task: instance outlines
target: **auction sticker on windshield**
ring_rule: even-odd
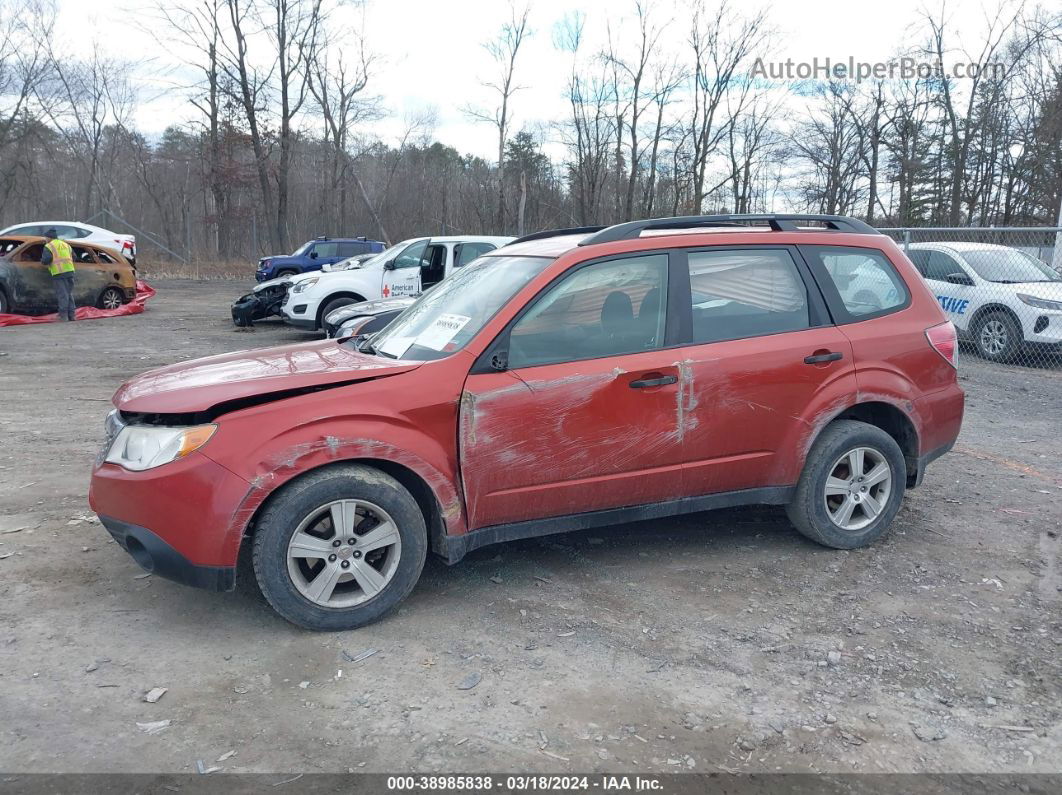
[[[438,351],[442,351],[471,319],[469,316],[448,313],[444,313],[435,319],[430,326],[418,335],[415,342],[416,345]]]

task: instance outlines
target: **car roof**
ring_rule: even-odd
[[[590,235],[582,232],[582,234],[571,234],[548,237],[522,242],[511,243],[487,255],[488,256],[499,256],[504,255],[521,256],[558,257],[575,248]]]
[[[978,250],[1012,250],[1013,247],[997,244],[969,242],[967,241],[927,241],[923,242],[910,244],[909,248],[934,247],[938,247],[947,248],[958,252]]]

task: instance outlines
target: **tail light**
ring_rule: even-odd
[[[956,329],[950,321],[927,329],[925,333],[928,341],[932,348],[950,364],[957,369],[958,359],[958,343]]]

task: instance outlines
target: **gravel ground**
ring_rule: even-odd
[[[90,515],[86,485],[111,393],[124,379],[150,367],[207,354],[307,339],[303,333],[268,322],[252,334],[233,333],[226,306],[244,287],[232,282],[162,281],[147,313],[125,319],[0,329],[0,770],[48,772],[194,772],[197,760],[226,771],[632,771],[1062,772],[1062,571],[1059,554],[1062,519],[1062,369],[1003,368],[966,356],[961,366],[969,403],[957,450],[934,464],[921,488],[909,494],[889,538],[868,549],[842,553],[817,547],[792,531],[780,510],[743,508],[487,547],[452,569],[432,559],[411,598],[387,620],[356,632],[313,635],[276,618],[244,575],[235,594],[210,594],[144,575]],[[142,698],[155,687],[168,689],[156,704]],[[137,725],[170,721],[154,734]],[[457,687],[470,676],[481,679],[471,690]]]

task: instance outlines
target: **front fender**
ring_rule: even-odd
[[[434,496],[447,534],[456,536],[467,531],[464,505],[460,495],[454,446],[445,442],[453,437],[457,411],[457,402],[435,404],[414,420],[397,412],[362,414],[354,410],[344,414],[333,414],[337,405],[352,405],[368,390],[388,390],[393,379],[386,379],[326,390],[318,394],[247,409],[221,418],[218,431],[202,452],[246,481],[250,485],[227,531],[225,546],[235,551],[257,510],[282,486],[301,475],[327,465],[354,460],[390,462],[410,470],[426,484]],[[263,428],[278,427],[279,433],[262,435]],[[276,410],[287,403],[290,411],[278,415]]]

